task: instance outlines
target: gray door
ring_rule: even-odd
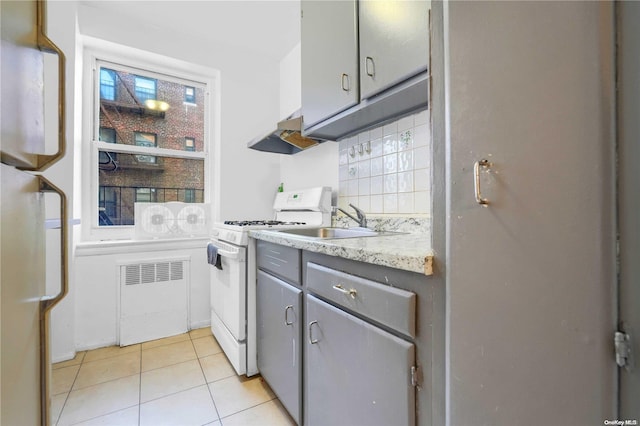
[[[301,424],[301,376],[302,372],[300,343],[302,314],[301,310],[302,298],[302,291],[277,278],[259,270],[257,278],[257,295],[256,302],[258,369],[297,424]]]
[[[619,2],[618,7],[618,33],[619,37],[618,68],[619,168],[619,202],[620,256],[619,325],[619,329],[631,335],[632,353],[635,359],[635,365],[620,369],[620,419],[640,419],[640,369],[638,363],[640,352],[640,264],[640,219],[638,212],[640,208],[640,143],[640,29],[637,24],[640,20],[640,2]]]
[[[312,296],[307,294],[306,315],[308,326],[306,339],[305,390],[306,407],[305,424],[309,426],[326,426],[335,425],[366,426],[415,425],[415,387],[411,385],[410,370],[415,361],[415,345],[353,316]]]
[[[444,201],[446,205],[447,355],[447,416],[449,425],[594,425],[615,417],[616,366],[613,361],[612,332],[615,326],[615,267],[614,66],[613,3],[592,2],[454,2],[443,4],[444,66],[447,72],[433,76],[434,84],[444,84],[433,97],[443,96],[445,103],[434,104],[434,144],[444,143],[443,160],[447,165]],[[490,162],[490,167],[477,166],[480,196],[488,200],[486,207],[476,202],[474,163],[484,158]]]

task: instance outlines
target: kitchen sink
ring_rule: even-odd
[[[298,229],[280,230],[276,232],[315,239],[332,239],[353,238],[390,235],[401,234],[397,232],[383,231],[376,231],[365,228],[348,228],[326,227],[319,228],[308,228]]]

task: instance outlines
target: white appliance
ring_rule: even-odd
[[[0,334],[2,386],[0,404],[0,423],[8,425],[50,425],[50,376],[49,317],[51,309],[67,294],[67,203],[65,194],[39,174],[65,156],[65,87],[65,66],[64,55],[48,38],[44,32],[45,15],[43,2],[14,2],[0,1],[2,47],[0,124],[1,128],[1,214],[0,280],[1,284],[1,330]],[[61,288],[58,294],[46,295],[45,252],[45,209],[43,192],[56,192],[60,195],[61,261]],[[58,112],[44,109],[44,63],[43,52],[56,53],[59,57]],[[58,148],[55,154],[45,154],[45,118],[58,123]]]
[[[238,374],[250,376],[258,374],[256,352],[256,265],[255,240],[249,238],[249,230],[278,229],[288,229],[298,227],[314,227],[331,226],[331,187],[317,187],[303,190],[277,193],[274,203],[275,220],[227,221],[214,225],[211,242],[217,249],[217,253],[220,257],[221,269],[211,265],[211,329],[224,352]]]

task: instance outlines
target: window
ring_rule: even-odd
[[[135,199],[136,202],[157,202],[157,192],[155,188],[136,188]]]
[[[184,202],[191,203],[197,202],[196,201],[195,190],[193,189],[185,189],[184,192]]]
[[[144,77],[136,76],[135,79],[135,95],[138,100],[143,103],[149,99],[153,100],[157,99],[156,92],[156,80]]]
[[[91,136],[87,143],[89,153],[82,158],[91,162],[87,170],[89,200],[86,215],[94,218],[88,229],[90,239],[132,238],[136,202],[207,202],[205,178],[208,173],[208,136],[205,131],[208,106],[208,86],[212,81],[210,76],[205,77],[187,74],[188,67],[182,66],[180,78],[158,68],[148,69],[149,62],[117,63],[102,61],[97,53],[88,73],[95,69],[93,98],[87,97],[94,115]],[[191,106],[186,114],[183,106],[186,94],[185,86],[191,88],[193,95],[197,92],[203,96],[201,104]],[[161,112],[139,104],[149,99],[165,103],[168,107]],[[189,137],[179,133],[176,129],[189,129]]]
[[[112,101],[115,101],[116,97],[116,88],[115,90],[116,75],[114,71],[106,68],[101,68],[100,73],[100,95],[101,99]]]
[[[184,102],[188,103],[192,103],[195,104],[196,102],[196,91],[195,87],[185,86],[185,98]]]
[[[139,146],[150,147],[157,147],[156,135],[151,133],[138,132],[134,132],[134,137],[135,145]],[[156,156],[140,155],[136,156],[138,162],[145,163],[156,163]]]

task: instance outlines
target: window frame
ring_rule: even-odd
[[[82,148],[82,179],[77,183],[82,190],[76,193],[87,194],[80,199],[83,219],[81,237],[82,241],[98,241],[134,238],[134,225],[99,226],[99,213],[99,183],[98,156],[100,151],[119,153],[202,160],[204,164],[204,202],[212,204],[212,194],[217,193],[212,177],[213,159],[212,152],[216,152],[219,138],[219,129],[220,75],[218,70],[148,52],[88,37],[84,45],[83,89],[82,94],[83,105]],[[199,152],[176,149],[154,148],[99,141],[100,79],[100,66],[116,71],[120,70],[147,78],[157,78],[203,89],[204,97],[201,107],[204,108],[204,133],[203,150]],[[216,158],[216,167],[220,163]],[[219,176],[219,169],[215,174]]]

